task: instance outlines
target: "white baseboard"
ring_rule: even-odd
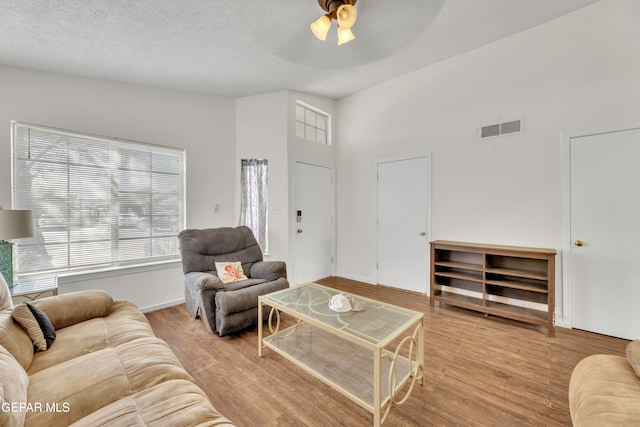
[[[339,277],[343,278],[357,281],[373,285],[377,285],[377,281],[374,279],[367,278],[359,276],[341,273],[336,273],[336,276]]]
[[[180,299],[156,305],[145,307],[139,309],[144,313],[155,311],[161,309],[166,308],[185,303],[185,299],[183,298],[181,299]]]

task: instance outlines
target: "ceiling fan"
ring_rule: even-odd
[[[338,32],[338,46],[355,39],[355,36],[351,30],[357,18],[357,13],[355,7],[357,0],[318,0],[320,7],[327,12],[316,21],[310,25],[311,30],[318,39],[324,41],[331,26],[331,20],[334,19],[338,22],[337,34]]]

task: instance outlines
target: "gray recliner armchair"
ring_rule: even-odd
[[[281,261],[263,261],[263,254],[251,230],[246,225],[233,228],[228,227],[209,229],[186,229],[178,234],[184,275],[186,308],[196,319],[200,319],[208,331],[223,336],[257,324],[257,302],[259,296],[289,287],[286,275],[286,264]],[[215,262],[236,262],[240,261],[247,279],[225,284],[219,279]]]

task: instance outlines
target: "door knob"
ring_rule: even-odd
[[[303,233],[303,230],[301,229],[297,229],[297,233],[299,234]]]
[[[584,242],[581,240],[576,240],[574,243],[575,245],[579,247],[583,246]]]
[[[425,236],[426,234],[426,232],[422,231],[424,232],[420,232],[420,236]]]

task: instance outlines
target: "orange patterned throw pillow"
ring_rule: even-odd
[[[224,284],[231,283],[247,279],[247,276],[244,274],[241,262],[215,262],[216,269],[218,276]]]

